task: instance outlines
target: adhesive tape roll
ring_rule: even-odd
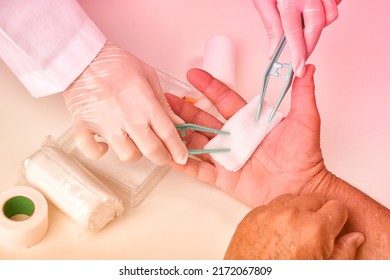
[[[47,232],[48,224],[48,206],[45,197],[38,191],[30,187],[22,186],[15,186],[0,192],[0,243],[5,246],[15,248],[27,248],[41,241]],[[27,218],[23,220],[16,220],[15,217],[22,215]]]

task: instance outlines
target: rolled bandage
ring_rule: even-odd
[[[122,201],[87,169],[75,159],[58,148],[45,146],[40,149],[24,162],[25,170],[25,174],[27,181],[38,189],[61,210],[77,223],[81,232],[97,231],[104,227],[110,221],[123,213],[123,206]]]
[[[236,49],[235,45],[231,39],[224,35],[215,35],[208,39],[205,45],[203,58],[202,69],[208,72],[214,77],[233,89],[235,88],[236,78]],[[211,101],[204,96],[203,96],[194,104],[199,108],[211,114],[224,123],[226,121]]]
[[[0,192],[0,205],[1,209],[0,214],[0,243],[4,246],[15,248],[27,248],[32,246],[41,241],[46,234],[48,227],[48,206],[45,197],[38,191],[30,187],[22,186],[15,186]],[[22,215],[27,219],[16,219],[16,217]]]
[[[203,70],[207,71],[216,78],[224,83],[233,89],[235,88],[236,78],[236,49],[235,45],[232,40],[228,37],[224,35],[215,35],[209,39],[206,43],[204,51],[203,62]]]
[[[249,103],[232,116],[224,125],[221,130],[230,132],[230,135],[219,134],[212,139],[205,145],[204,149],[228,148],[231,152],[217,153],[211,153],[210,156],[228,170],[231,171],[238,171],[247,161],[266,136],[282,119],[282,113],[277,111],[269,125],[267,122],[272,110],[271,106],[264,102],[259,120],[256,122],[256,115],[258,106],[259,96],[257,96]]]

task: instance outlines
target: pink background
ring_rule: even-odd
[[[351,1],[343,0],[339,6],[339,19],[325,29],[318,45],[308,62],[316,65],[316,95],[322,119],[322,147],[328,168],[335,173],[389,206],[390,202],[390,176],[386,176],[390,169],[390,79],[388,75],[390,59],[390,35],[389,2],[385,0],[373,1]],[[192,67],[199,67],[205,42],[211,36],[218,34],[228,35],[238,45],[237,74],[238,92],[249,99],[259,92],[263,72],[267,64],[268,43],[265,32],[259,17],[250,0],[210,1],[169,0],[129,1],[114,0],[109,2],[101,1],[81,0],[81,4],[110,40],[122,45],[143,59],[151,65],[166,72],[183,81],[187,70]],[[283,104],[284,108],[288,107],[288,99]]]
[[[389,2],[385,0],[371,1],[344,1],[339,6],[339,19],[324,30],[320,42],[308,62],[316,65],[316,96],[322,120],[321,142],[326,164],[329,169],[390,208],[390,179],[389,172],[390,150],[390,79],[388,73],[390,58],[390,31]],[[75,232],[75,225],[50,204],[50,225],[48,234],[42,242],[27,250],[0,250],[0,258],[46,258],[187,259],[220,259],[237,224],[249,209],[218,190],[197,182],[172,170],[139,207],[132,209],[97,235],[81,240]],[[259,92],[263,72],[268,62],[268,42],[260,19],[250,0],[131,0],[113,0],[109,1],[79,0],[81,5],[110,40],[124,47],[151,65],[183,81],[188,68],[200,66],[204,46],[207,39],[216,34],[228,35],[237,45],[237,91],[248,100]],[[1,62],[0,67],[0,130],[2,141],[0,148],[0,189],[14,184],[24,158],[37,149],[47,133],[57,137],[70,126],[70,119],[65,109],[60,95],[48,97],[38,100],[32,98]],[[289,102],[288,96],[282,105],[282,109],[287,113]]]

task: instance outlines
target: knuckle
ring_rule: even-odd
[[[168,152],[165,150],[160,149],[158,146],[154,145],[151,145],[144,150],[142,150],[143,155],[158,165],[163,165],[169,163],[169,162],[171,158]]]
[[[177,131],[174,126],[170,126],[163,129],[160,129],[159,132],[160,137],[164,142],[171,141],[176,141],[180,142],[181,140],[179,135]]]
[[[319,19],[314,21],[309,25],[305,26],[305,32],[310,34],[319,32],[320,31],[325,27],[326,21],[321,19]]]
[[[323,222],[318,222],[316,223],[312,223],[308,230],[308,231],[312,237],[324,236],[324,233],[326,233],[325,229],[327,228]]]
[[[294,207],[286,207],[282,209],[281,209],[279,213],[278,218],[281,223],[285,223],[289,224],[297,218],[299,211],[300,210]]]
[[[123,154],[119,155],[121,161],[124,162],[134,162],[139,160],[142,156],[142,154],[137,150],[132,150],[128,152]]]
[[[157,155],[158,154],[160,150],[158,146],[156,145],[151,145],[153,144],[149,145],[143,148],[142,152],[145,156],[149,157],[153,157]]]
[[[329,12],[326,16],[326,25],[328,25],[333,22],[337,19],[339,15],[338,10],[334,10],[336,11]]]

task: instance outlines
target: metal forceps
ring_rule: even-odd
[[[231,133],[230,132],[219,130],[214,129],[198,125],[187,123],[183,124],[179,124],[175,125],[176,129],[181,131],[181,137],[186,137],[185,130],[189,129],[195,131],[199,131],[208,132],[216,134],[221,134],[228,135]],[[227,148],[220,148],[218,149],[189,149],[188,152],[189,154],[194,155],[200,154],[211,153],[229,152],[231,150]],[[186,141],[183,141],[184,144],[186,144]]]
[[[284,48],[286,44],[286,40],[285,36],[283,36],[278,46],[276,51],[271,60],[264,74],[263,79],[263,83],[260,97],[259,101],[257,114],[256,117],[256,121],[258,121],[260,117],[261,110],[268,84],[270,75],[278,77],[285,79],[285,83],[280,93],[276,103],[267,121],[268,124],[272,119],[292,83],[293,75],[294,75],[291,63],[281,63],[277,61],[282,53]],[[288,71],[286,75],[280,75],[278,70],[286,67]]]

